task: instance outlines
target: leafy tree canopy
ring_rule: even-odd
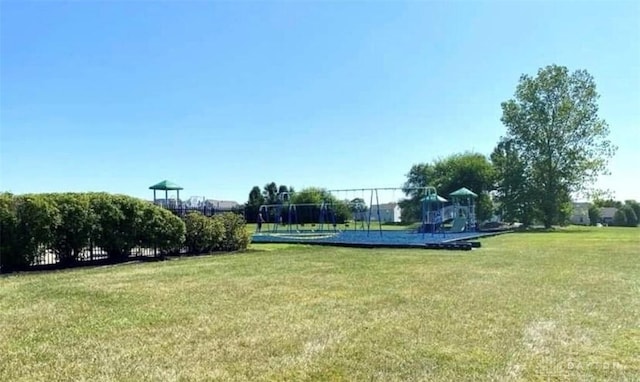
[[[609,128],[606,122],[598,116],[598,95],[593,77],[586,70],[578,70],[571,73],[565,66],[551,65],[540,69],[535,77],[523,74],[516,89],[514,98],[502,103],[502,121],[507,128],[506,136],[502,138],[495,151],[497,161],[503,167],[500,172],[503,177],[500,192],[506,207],[514,211],[529,207],[531,216],[540,219],[546,227],[561,223],[566,214],[566,207],[572,193],[583,191],[591,185],[600,174],[606,173],[608,159],[615,153],[616,147],[608,140]],[[522,198],[531,202],[530,206],[523,207]],[[508,153],[503,152],[508,147]]]
[[[491,163],[484,155],[472,152],[465,152],[438,159],[430,163],[421,163],[413,165],[407,175],[407,179],[402,189],[409,198],[400,204],[403,211],[403,220],[418,220],[421,209],[420,205],[421,191],[415,188],[431,186],[437,189],[438,194],[447,198],[450,193],[462,187],[466,187],[479,195],[477,214],[480,221],[490,217],[492,210],[491,202],[487,193],[493,189],[496,178],[496,174]]]

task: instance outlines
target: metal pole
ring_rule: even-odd
[[[373,196],[373,188],[371,191],[370,199],[369,212],[367,224],[367,236],[368,236],[370,231],[371,217],[372,210]]]
[[[378,195],[378,189],[375,190],[377,207],[377,212],[379,227],[380,236],[382,236],[382,225],[380,213],[380,205]]]

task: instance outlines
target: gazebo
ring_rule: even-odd
[[[466,206],[467,216],[465,216],[470,227],[475,227],[475,205],[474,201],[478,196],[477,194],[470,190],[464,187],[463,187],[455,191],[450,194],[454,207],[455,214],[458,218],[459,212],[463,209],[459,208],[462,206]]]
[[[165,206],[168,206],[168,191],[176,191],[176,200],[179,201],[179,191],[184,189],[176,184],[168,180],[164,180],[154,185],[149,187],[149,189],[153,190],[154,196],[154,205],[157,201],[156,194],[156,190],[165,191]]]

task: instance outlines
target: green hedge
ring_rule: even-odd
[[[185,226],[181,219],[165,209],[132,197],[102,193],[69,193],[14,195],[6,193],[0,195],[0,263],[3,271],[28,267],[47,251],[52,251],[60,264],[69,264],[78,260],[81,253],[91,245],[104,249],[111,259],[120,259],[128,257],[134,247],[156,248],[162,252],[178,251],[184,244]]]
[[[110,259],[117,260],[127,258],[136,247],[157,249],[161,254],[178,253],[186,245],[191,253],[202,253],[216,251],[234,251],[246,249],[251,240],[243,217],[232,213],[226,213],[209,218],[193,212],[182,219],[162,207],[128,196],[103,193],[69,193],[14,195],[3,192],[0,196],[0,264],[3,271],[27,267],[37,262],[38,258],[48,251],[54,252],[60,264],[73,264],[89,246],[100,248],[105,251]]]
[[[0,220],[0,262],[3,270],[23,267],[31,264],[47,248],[51,247],[55,240],[55,229],[60,223],[60,215],[51,198],[44,195],[26,195],[16,196],[9,194],[3,194],[0,198]]]
[[[191,253],[202,253],[214,251],[219,248],[224,236],[225,228],[219,219],[209,218],[197,212],[191,212],[185,216],[186,232],[186,245]]]
[[[185,216],[186,230],[186,245],[189,249],[189,253],[203,253],[217,251],[234,251],[243,250],[247,248],[250,241],[250,235],[246,228],[246,222],[242,216],[231,212],[227,212],[210,218],[196,212],[191,212]]]
[[[249,246],[251,236],[246,227],[246,222],[242,216],[231,212],[227,212],[216,216],[213,218],[221,221],[224,227],[224,235],[221,241],[220,247],[217,249],[223,251],[233,251],[244,250]]]

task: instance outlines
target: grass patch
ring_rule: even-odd
[[[53,380],[131,381],[222,380],[487,380],[634,380],[640,373],[640,230],[620,228],[581,229],[543,234],[535,233],[513,234],[483,239],[483,249],[470,252],[377,249],[369,250],[293,245],[254,245],[246,254],[181,259],[156,263],[120,265],[37,274],[11,275],[0,279],[0,376],[10,381]]]

